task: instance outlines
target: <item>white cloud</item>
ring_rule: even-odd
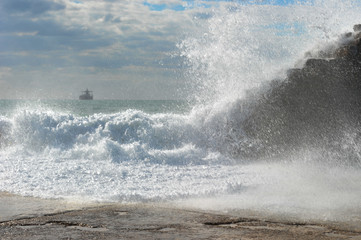
[[[152,98],[156,96],[172,97],[175,90],[174,86],[182,84],[176,81],[175,71],[180,65],[177,59],[170,59],[169,55],[176,50],[176,45],[182,38],[184,34],[194,31],[195,27],[193,20],[196,10],[178,11],[169,10],[161,11],[151,11],[148,6],[144,6],[144,0],[122,0],[116,1],[84,0],[80,1],[68,0],[40,0],[42,9],[35,9],[34,4],[31,0],[4,0],[0,5],[0,18],[2,25],[0,32],[0,68],[12,68],[12,74],[2,75],[2,81],[12,87],[7,90],[7,96],[21,95],[26,97],[25,91],[30,91],[39,97],[68,98],[66,88],[76,89],[85,85],[104,96],[109,96],[106,92],[114,89],[117,82],[121,85],[127,85],[127,89],[132,89],[131,97]],[[136,88],[140,85],[139,81],[155,86],[152,92],[144,93],[137,92]],[[147,1],[153,4],[162,4],[175,5],[185,3],[179,0],[169,1]],[[113,83],[111,87],[103,86],[98,83],[107,80]],[[39,87],[44,91],[36,91]]]

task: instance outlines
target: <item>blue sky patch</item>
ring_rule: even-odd
[[[142,3],[150,9],[150,10],[155,11],[161,11],[165,10],[167,6],[165,5],[167,4],[151,4],[147,2]]]
[[[175,5],[159,4],[151,4],[146,1],[142,4],[146,6],[152,11],[162,11],[168,9],[170,9],[176,11],[184,11],[185,9],[186,8],[182,5]]]

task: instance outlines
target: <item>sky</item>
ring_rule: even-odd
[[[284,5],[293,4],[294,0],[282,0],[266,1],[258,0],[248,1],[242,0],[232,1],[226,0],[220,1],[202,0],[196,1],[184,0],[0,0],[0,99],[77,99],[82,90],[88,88],[94,91],[95,99],[178,99],[185,96],[178,90],[184,88],[184,59],[180,58],[176,46],[181,40],[197,31],[198,21],[207,20],[207,13],[220,4],[234,3],[245,4],[263,4]]]

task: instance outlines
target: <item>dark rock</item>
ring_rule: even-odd
[[[356,34],[354,38],[357,40],[361,39],[361,32],[360,32]]]
[[[361,31],[361,24],[356,24],[358,25],[354,25],[353,30],[356,32]]]
[[[338,48],[335,52],[334,56],[337,58],[346,58],[352,60],[352,59],[356,60],[360,57],[358,57],[359,50],[356,44],[355,45],[351,44],[349,45]]]
[[[260,146],[256,152],[242,150],[238,153],[250,157],[271,156],[277,155],[306,147],[342,150],[340,146],[345,133],[352,129],[352,132],[357,132],[361,121],[361,39],[357,38],[339,47],[332,53],[333,59],[319,59],[312,58],[307,60],[302,69],[290,69],[287,73],[287,77],[282,81],[277,81],[277,84],[270,85],[267,90],[260,91],[258,99],[254,102],[248,103],[247,114],[241,125],[247,138],[252,140]],[[355,29],[358,30],[361,25],[356,25]]]
[[[344,37],[348,38],[352,36],[352,32],[349,32],[345,34]]]

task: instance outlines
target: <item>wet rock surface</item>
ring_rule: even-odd
[[[194,211],[144,205],[110,205],[56,213],[46,215],[0,222],[0,235],[2,240],[11,239],[361,239],[361,229],[350,229],[346,230],[335,225],[320,225],[308,223],[281,222],[258,219],[242,218],[226,215]]]
[[[353,32],[341,36],[337,43],[323,50],[308,54],[302,67],[289,70],[286,78],[273,80],[257,92],[244,104],[243,108],[247,109],[246,116],[239,125],[232,128],[242,126],[244,136],[254,142],[259,146],[256,150],[252,149],[248,151],[247,146],[235,151],[237,155],[259,158],[260,157],[270,157],[303,149],[316,148],[323,148],[327,152],[334,152],[355,162],[359,163],[357,157],[358,153],[354,152],[350,149],[339,149],[340,145],[347,145],[342,142],[349,133],[361,136],[355,129],[359,129],[361,120],[361,25],[355,25]]]

